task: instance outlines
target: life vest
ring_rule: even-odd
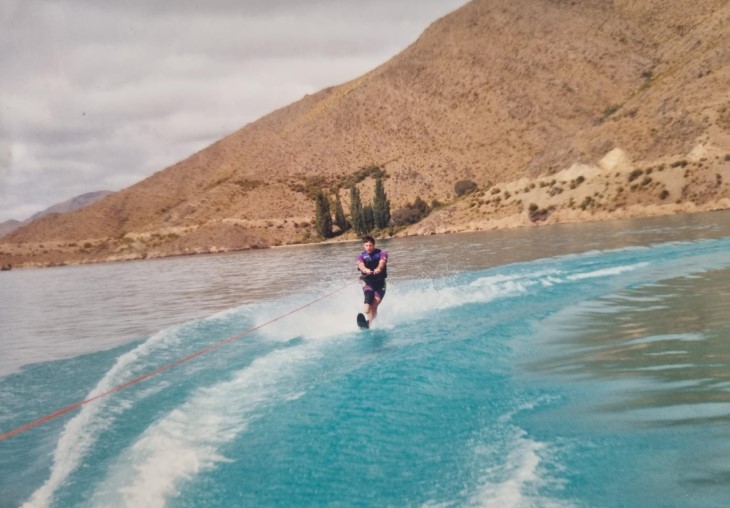
[[[373,270],[377,268],[379,264],[380,260],[380,255],[382,251],[379,249],[374,249],[371,255],[366,251],[362,251],[360,255],[364,264],[368,269]],[[387,262],[382,271],[377,275],[369,275],[365,277],[370,280],[378,280],[387,278]]]

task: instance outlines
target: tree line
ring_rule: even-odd
[[[317,194],[315,200],[316,209],[315,222],[318,235],[324,238],[330,238],[334,236],[333,225],[337,227],[341,233],[353,229],[359,235],[365,235],[377,229],[383,229],[391,225],[390,203],[385,192],[381,177],[377,177],[375,183],[375,191],[372,203],[363,204],[359,191],[354,183],[350,188],[350,221],[345,215],[338,192],[336,192],[334,222],[332,216],[330,202],[326,194],[321,189]]]
[[[315,197],[316,210],[315,223],[318,235],[323,238],[330,238],[335,236],[334,227],[338,229],[340,234],[352,229],[360,236],[364,236],[376,230],[382,230],[389,227],[401,227],[417,223],[427,216],[434,210],[441,207],[442,203],[435,199],[429,205],[420,196],[415,198],[414,203],[405,203],[391,214],[391,204],[386,195],[382,181],[382,177],[385,173],[382,169],[376,166],[365,168],[349,179],[350,201],[350,220],[346,217],[339,195],[339,186],[334,190],[335,198],[333,204],[321,187],[317,191]],[[356,184],[369,177],[375,177],[375,186],[373,202],[364,205]],[[476,183],[470,180],[461,180],[455,183],[454,192],[455,196],[459,197],[476,191],[478,187]],[[331,210],[334,205],[334,220]]]

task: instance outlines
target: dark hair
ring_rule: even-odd
[[[375,244],[375,239],[371,236],[367,235],[362,238],[363,243],[365,243],[369,242]]]

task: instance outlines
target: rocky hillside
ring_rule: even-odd
[[[730,4],[725,0],[475,0],[431,25],[414,44],[380,67],[343,85],[325,89],[264,117],[173,166],[82,210],[43,218],[8,235],[0,242],[0,264],[26,265],[125,259],[261,247],[314,240],[312,191],[320,188],[340,195],[347,210],[350,184],[357,182],[364,200],[372,195],[373,179],[367,169],[376,166],[386,170],[385,188],[394,210],[418,199],[442,204],[424,220],[396,234],[415,234],[703,210],[730,207]],[[474,181],[476,191],[456,197],[456,182]]]

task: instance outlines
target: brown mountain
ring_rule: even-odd
[[[394,210],[418,198],[443,204],[423,221],[397,233],[412,234],[715,209],[730,206],[730,3],[726,0],[475,0],[431,25],[414,44],[383,65],[350,82],[321,91],[266,116],[184,160],[83,210],[45,217],[6,236],[0,246],[0,261],[18,265],[121,259],[238,249],[309,241],[314,238],[312,189],[339,193],[347,210],[350,184],[357,180],[364,200],[372,197],[373,179],[367,168],[378,166],[386,171],[385,188]],[[456,198],[455,183],[473,180],[478,190]]]

